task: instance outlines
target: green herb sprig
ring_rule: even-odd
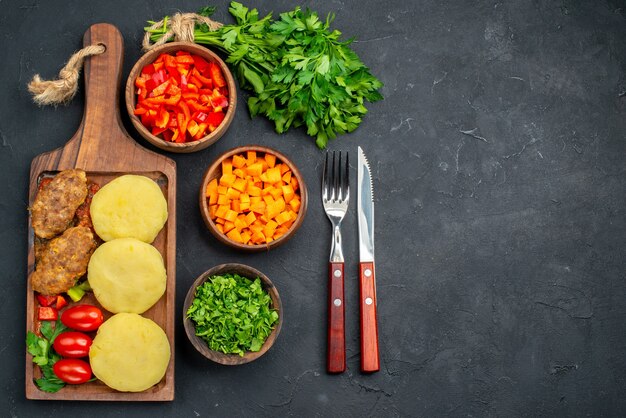
[[[27,332],[26,342],[28,351],[33,357],[33,362],[41,368],[42,373],[42,377],[35,380],[36,385],[43,391],[52,393],[56,392],[65,386],[65,383],[56,376],[53,371],[53,365],[62,358],[55,352],[52,346],[57,336],[68,329],[60,320],[57,320],[54,328],[51,321],[42,321],[40,330],[42,337],[37,336],[36,334],[30,331]]]
[[[207,342],[209,349],[229,354],[236,354],[243,356],[246,351],[259,351],[265,341],[272,331],[278,320],[278,313],[271,307],[271,296],[263,289],[259,277],[253,281],[235,274],[224,274],[210,277],[206,282],[199,286],[196,290],[194,299],[186,314],[195,324],[195,334]]]
[[[257,9],[250,9],[237,2],[232,1],[228,10],[236,20],[236,24],[222,26],[219,30],[211,32],[206,25],[196,25],[194,33],[196,43],[218,48],[228,55],[227,61],[234,70],[242,87],[253,92],[247,101],[251,116],[263,115],[273,121],[277,133],[284,133],[291,127],[306,126],[307,134],[315,138],[318,148],[325,148],[329,140],[339,135],[354,131],[358,127],[367,111],[364,101],[374,102],[383,98],[379,91],[383,84],[375,77],[349,46],[353,40],[340,41],[341,32],[329,29],[335,15],[329,14],[323,22],[314,11],[297,9],[281,14],[278,20],[272,20],[271,13],[260,19]],[[166,16],[163,27],[156,29],[146,28],[154,42],[158,40],[168,31]],[[209,15],[214,12],[214,8],[204,8],[200,14]]]

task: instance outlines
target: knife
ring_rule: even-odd
[[[374,257],[374,211],[372,178],[369,163],[361,147],[358,147],[358,221],[360,261],[359,266],[360,300],[361,354],[361,372],[375,372],[379,370],[378,329],[377,325],[375,268]]]

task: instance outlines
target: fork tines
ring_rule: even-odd
[[[329,157],[330,152],[326,152],[322,182],[322,199],[328,202],[340,202],[349,199],[349,156],[347,151],[345,154],[345,167],[342,167],[342,151],[332,151],[332,161]]]

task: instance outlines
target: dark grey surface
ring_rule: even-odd
[[[333,27],[358,40],[353,47],[384,83],[384,101],[369,106],[370,112],[357,132],[332,142],[329,148],[355,151],[358,143],[374,165],[381,371],[373,375],[360,374],[356,268],[358,253],[354,201],[345,222],[348,372],[337,377],[325,374],[326,271],[330,229],[318,200],[322,155],[300,129],[279,137],[264,118],[250,119],[242,105],[227,135],[209,150],[189,155],[171,155],[178,163],[177,312],[194,278],[213,265],[237,260],[265,271],[280,290],[286,319],[277,344],[265,357],[249,365],[230,368],[208,363],[188,344],[177,313],[175,402],[146,404],[25,401],[24,394],[27,175],[32,157],[65,144],[80,122],[84,102],[80,93],[68,107],[37,108],[24,87],[35,72],[52,78],[74,50],[80,48],[82,35],[91,23],[110,22],[122,30],[126,49],[123,80],[138,57],[144,22],[172,12],[197,10],[204,2],[100,1],[0,1],[0,120],[2,196],[0,225],[2,286],[0,290],[0,416],[619,416],[625,408],[626,366],[626,177],[626,9],[624,1],[383,1],[303,2],[320,13],[337,12]],[[276,148],[295,159],[308,183],[312,198],[306,220],[294,240],[268,254],[244,255],[223,247],[205,230],[195,202],[201,176],[208,164],[222,151],[249,142]],[[264,13],[290,10],[295,2],[250,2]],[[230,22],[225,1],[218,1],[216,19]],[[139,136],[123,118],[132,136]]]

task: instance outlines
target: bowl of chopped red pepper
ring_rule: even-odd
[[[210,50],[196,44],[185,42],[172,42],[155,48],[143,55],[131,70],[126,87],[126,105],[131,121],[142,137],[155,146],[167,151],[183,153],[198,151],[215,143],[225,133],[233,119],[237,102],[235,82],[231,73],[222,59]]]

